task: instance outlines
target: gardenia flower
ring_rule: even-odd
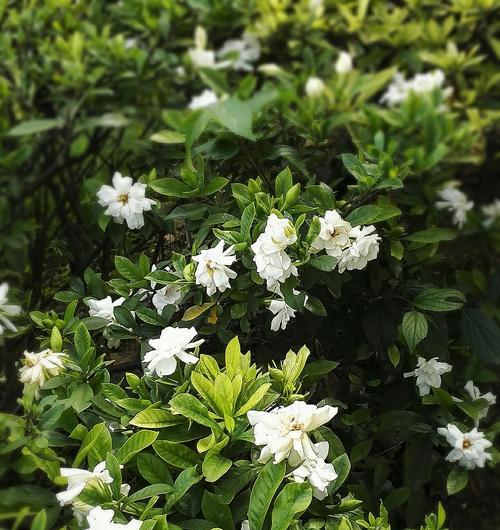
[[[23,366],[19,370],[19,380],[26,385],[35,385],[35,396],[38,397],[38,389],[42,387],[47,380],[58,375],[63,370],[64,366],[63,362],[66,356],[60,352],[54,352],[48,348],[37,353],[25,351],[22,362]]]
[[[142,521],[136,519],[132,519],[126,524],[112,522],[115,514],[113,510],[104,510],[99,505],[90,511],[87,517],[88,530],[118,530],[122,529],[133,530],[139,530],[142,525]]]
[[[473,208],[473,201],[469,201],[467,195],[457,188],[455,183],[451,182],[446,187],[439,191],[437,193],[441,200],[436,202],[436,208],[447,210],[453,214],[452,218],[454,223],[460,228],[463,226],[466,221],[468,211]]]
[[[61,468],[60,472],[61,476],[67,478],[68,482],[66,491],[58,493],[56,496],[61,506],[69,504],[79,495],[90,481],[98,480],[105,484],[109,484],[114,481],[106,467],[106,462],[104,461],[96,465],[93,471],[75,468]]]
[[[385,103],[390,107],[397,106],[407,99],[410,93],[414,93],[418,95],[427,94],[438,88],[442,89],[444,97],[448,98],[451,94],[453,90],[451,87],[443,88],[443,84],[445,80],[444,74],[440,69],[435,71],[422,74],[416,74],[411,80],[405,80],[404,76],[400,73],[396,73],[386,92],[382,97],[380,102]]]
[[[338,56],[337,60],[335,64],[335,71],[339,74],[345,74],[351,71],[353,67],[353,63],[351,55],[345,51],[341,51]]]
[[[224,67],[225,65],[216,63],[214,51],[206,49],[207,41],[207,35],[205,30],[202,26],[197,26],[194,35],[195,47],[188,50],[189,57],[194,67],[199,68],[214,68],[218,69]]]
[[[334,257],[339,258],[345,248],[349,247],[351,243],[350,236],[352,228],[349,222],[343,220],[336,210],[330,210],[325,212],[325,216],[319,219],[321,227],[320,233],[310,246],[315,253],[325,249],[327,254]]]
[[[283,69],[281,67],[274,63],[266,63],[258,66],[257,70],[267,75],[272,76],[280,75],[280,74],[284,73]]]
[[[233,39],[226,41],[219,51],[217,53],[217,57],[225,60],[222,64],[228,64],[233,70],[250,71],[253,69],[252,63],[259,59],[261,51],[260,44],[257,38],[253,35],[247,32],[246,31],[241,39]]]
[[[5,283],[0,284],[0,338],[7,329],[15,333],[18,330],[10,320],[10,317],[18,315],[21,311],[21,307],[17,305],[12,304],[8,304],[8,294],[9,288],[8,284],[4,282]]]
[[[312,97],[319,97],[324,93],[326,88],[325,84],[322,79],[313,76],[308,78],[306,82],[305,89],[307,96]]]
[[[194,110],[202,109],[210,106],[218,102],[218,98],[217,94],[213,91],[206,88],[202,93],[197,96],[193,96],[188,106],[189,109]]]
[[[274,462],[279,463],[288,457],[293,463],[305,459],[316,459],[316,454],[313,445],[308,435],[309,432],[330,421],[337,413],[339,409],[327,405],[320,407],[300,401],[297,401],[287,407],[278,407],[268,412],[262,411],[251,411],[247,412],[248,419],[253,428],[255,444],[259,446],[264,446],[258,459],[259,463],[267,463],[274,455]]]
[[[110,295],[105,298],[100,300],[94,299],[90,299],[86,302],[89,307],[89,315],[105,319],[110,323],[115,323],[114,308],[121,305],[125,300],[125,298],[121,297],[113,301]]]
[[[314,450],[316,454],[316,459],[306,460],[297,468],[293,470],[291,474],[296,482],[301,483],[308,480],[312,488],[314,497],[322,501],[327,495],[327,488],[330,483],[337,478],[338,475],[335,471],[334,466],[330,463],[324,462],[328,454],[329,446],[328,442],[324,441],[314,445]]]
[[[195,327],[188,328],[168,327],[163,329],[159,338],[149,340],[149,344],[153,349],[145,354],[143,361],[146,365],[145,372],[148,376],[155,374],[160,377],[171,375],[176,370],[177,362],[177,358],[186,363],[190,364],[194,364],[198,362],[198,358],[186,351],[192,349],[201,345],[205,341],[202,339],[192,342],[197,334]]]
[[[143,212],[150,210],[155,201],[145,197],[146,185],[138,182],[134,183],[131,177],[123,177],[119,172],[115,172],[112,179],[113,186],[106,185],[102,185],[97,193],[98,201],[100,205],[107,208],[104,213],[107,215],[112,216],[115,221],[121,224],[125,221],[130,229],[137,229],[144,226],[144,221]]]
[[[234,247],[231,246],[224,250],[224,241],[220,240],[216,247],[206,250],[202,250],[199,255],[193,257],[192,260],[198,263],[195,276],[197,285],[202,285],[207,288],[207,293],[210,297],[218,290],[223,292],[230,287],[229,279],[233,279],[237,276],[236,272],[229,268],[237,259],[234,253]]]
[[[283,330],[285,329],[290,319],[295,317],[295,310],[286,303],[284,299],[279,300],[272,300],[268,308],[275,316],[273,318],[271,322],[271,331],[277,331],[281,328]]]
[[[480,432],[475,428],[471,431],[466,433],[462,433],[459,428],[452,424],[448,424],[446,428],[438,428],[438,433],[446,437],[447,441],[453,448],[447,456],[446,460],[452,462],[458,461],[459,464],[469,470],[479,467],[481,468],[485,466],[486,461],[492,459],[492,455],[485,450],[493,445],[492,443],[484,437],[484,433]]]
[[[487,416],[489,407],[496,404],[496,397],[493,393],[489,392],[481,395],[479,388],[475,386],[472,380],[468,380],[464,388],[467,392],[473,401],[483,399],[488,403],[485,407],[479,414],[479,420],[484,418]]]
[[[365,268],[368,262],[376,258],[379,251],[379,243],[380,237],[376,234],[374,225],[370,225],[364,227],[360,226],[352,228],[349,233],[349,237],[354,239],[349,247],[343,250],[339,260],[338,269],[341,274],[346,270],[361,270]]]
[[[244,520],[243,522],[242,520],[241,530],[250,530],[249,520]]]
[[[482,212],[486,218],[483,223],[486,228],[488,228],[494,224],[500,217],[500,199],[495,199],[494,202],[489,205],[482,206]]]
[[[438,361],[438,357],[435,357],[427,361],[422,357],[418,357],[417,368],[411,372],[404,373],[404,378],[412,377],[412,376],[416,377],[416,384],[418,387],[420,396],[424,396],[430,393],[430,388],[441,388],[441,375],[449,372],[452,370],[452,366],[446,363]]]

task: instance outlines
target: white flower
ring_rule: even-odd
[[[471,431],[466,433],[462,433],[459,428],[452,424],[448,424],[446,428],[438,428],[438,433],[446,437],[447,441],[453,448],[447,456],[446,460],[452,462],[458,461],[459,465],[471,470],[477,467],[483,468],[487,460],[491,460],[492,455],[486,452],[486,449],[492,446],[492,443],[485,438],[483,433],[479,431],[475,428]]]
[[[323,15],[324,9],[324,5],[323,0],[309,0],[309,10],[310,10],[314,17],[318,18]]]
[[[350,236],[352,228],[349,222],[343,220],[336,210],[330,210],[325,212],[325,216],[319,219],[321,227],[320,233],[311,245],[313,251],[318,252],[325,249],[328,255],[339,258],[345,248],[349,247],[351,243]]]
[[[114,481],[106,468],[106,462],[104,461],[96,465],[93,471],[75,468],[61,468],[60,472],[61,476],[67,478],[68,482],[66,491],[58,493],[56,496],[62,507],[63,506],[72,503],[75,498],[79,495],[90,481],[98,480],[105,484],[109,484]]]
[[[353,63],[351,55],[345,51],[340,51],[337,60],[335,64],[335,71],[339,74],[345,74],[351,71],[353,67]]]
[[[119,172],[115,172],[112,179],[112,186],[106,185],[102,185],[97,194],[99,205],[108,207],[104,213],[109,216],[112,216],[115,221],[121,224],[125,220],[130,229],[137,229],[144,226],[144,221],[143,212],[150,210],[155,201],[145,197],[146,185],[138,182],[134,183],[131,177],[123,177]]]
[[[4,282],[5,283],[0,284],[0,338],[3,334],[7,330],[14,332],[18,330],[17,329],[10,320],[10,317],[18,315],[21,311],[21,307],[17,305],[12,304],[8,304],[8,294],[9,288],[8,284]]]
[[[483,223],[486,228],[488,228],[494,224],[500,217],[500,199],[496,199],[490,204],[482,207],[482,212],[486,218]]]
[[[306,460],[297,468],[293,470],[291,474],[296,482],[301,483],[308,480],[313,490],[313,496],[322,501],[327,495],[327,488],[330,483],[337,478],[338,475],[335,471],[334,466],[330,463],[324,462],[328,454],[329,446],[328,442],[324,441],[314,445],[314,450],[316,454],[316,459]]]
[[[404,378],[412,377],[412,376],[416,377],[416,384],[418,387],[420,396],[424,396],[430,393],[430,388],[441,388],[441,375],[449,372],[452,370],[452,366],[446,363],[438,361],[438,357],[434,357],[427,361],[422,357],[419,356],[416,369],[411,372],[404,373]]]
[[[305,91],[308,97],[319,97],[324,93],[326,88],[325,84],[322,79],[312,76],[307,79],[305,87]]]
[[[194,364],[198,362],[198,358],[187,352],[187,350],[196,348],[205,341],[202,339],[192,342],[197,334],[195,327],[188,328],[168,327],[163,329],[159,338],[149,340],[149,344],[153,349],[145,354],[143,362],[147,365],[144,372],[148,375],[155,374],[160,377],[170,375],[175,371],[177,364],[177,358],[186,363],[190,364]]]
[[[288,245],[294,244],[297,240],[297,237],[294,225],[288,218],[279,218],[276,214],[272,213],[267,220],[266,227],[264,233],[266,237],[264,243],[267,252],[273,252],[285,249]]]
[[[195,68],[212,68],[217,69],[222,68],[228,64],[217,63],[215,53],[214,51],[206,49],[207,43],[207,35],[205,30],[202,26],[197,26],[194,35],[195,47],[188,50],[188,52],[191,62]]]
[[[484,408],[479,414],[479,420],[484,418],[487,416],[489,407],[496,404],[496,397],[493,393],[489,392],[482,394],[477,386],[475,386],[472,380],[468,380],[464,388],[467,392],[473,401],[481,399],[486,400],[487,404]]]
[[[118,530],[122,529],[133,530],[139,530],[142,525],[142,521],[136,519],[132,519],[126,524],[112,522],[115,514],[113,510],[104,510],[99,505],[90,511],[87,517],[88,530]]]
[[[404,76],[399,72],[395,74],[392,82],[379,102],[384,103],[391,107],[397,106],[407,99],[410,93],[414,93],[418,95],[422,95],[427,94],[438,88],[442,89],[445,98],[450,97],[453,89],[451,87],[443,88],[443,84],[445,80],[444,74],[440,69],[423,74],[416,74],[411,80],[405,80]]]
[[[263,446],[258,462],[265,463],[274,456],[274,462],[278,463],[288,458],[291,464],[298,463],[304,459],[315,459],[316,455],[313,445],[307,433],[330,421],[339,412],[336,407],[327,406],[319,407],[301,401],[297,401],[287,407],[278,407],[268,412],[260,411],[249,411],[247,415],[249,421],[252,426],[256,445]]]
[[[285,329],[290,319],[295,317],[295,310],[286,303],[284,299],[279,300],[272,300],[268,308],[275,316],[273,318],[271,322],[271,331],[277,331],[281,328],[283,330]]]
[[[19,370],[19,380],[26,385],[35,385],[35,396],[38,397],[38,391],[45,383],[49,379],[58,375],[63,370],[64,366],[65,354],[58,352],[54,352],[48,348],[37,353],[25,351],[22,362],[23,366]]]
[[[261,72],[266,75],[272,76],[276,76],[284,73],[283,69],[281,67],[274,63],[266,63],[258,66],[258,71]]]
[[[437,194],[441,200],[436,202],[436,208],[447,210],[453,214],[452,219],[454,223],[460,228],[463,226],[466,221],[468,211],[472,209],[474,204],[473,201],[469,201],[467,195],[457,188],[455,182],[451,182],[443,189],[437,192]]]
[[[242,520],[241,530],[250,530],[250,525],[248,520],[244,520],[243,522]]]
[[[233,70],[250,71],[253,69],[252,63],[259,59],[261,51],[260,44],[257,38],[253,35],[247,32],[246,31],[241,39],[233,39],[226,41],[219,51],[217,53],[217,57],[224,60],[222,64],[226,65],[227,63]]]
[[[156,291],[152,298],[152,303],[160,316],[165,306],[169,305],[173,305],[178,308],[178,304],[182,298],[183,294],[179,286],[175,285],[167,285],[162,288]]]
[[[125,300],[122,296],[114,301],[112,299],[110,295],[105,298],[100,300],[94,299],[90,299],[86,302],[89,307],[89,315],[105,319],[110,323],[115,323],[114,308],[121,305]]]
[[[210,106],[218,102],[218,98],[217,94],[213,91],[206,88],[201,94],[192,97],[191,101],[188,106],[189,109],[194,110],[202,109]]]
[[[224,250],[224,241],[221,239],[215,247],[207,250],[202,250],[199,255],[193,256],[192,260],[198,263],[195,276],[196,278],[196,284],[206,287],[208,296],[212,296],[218,290],[223,292],[230,287],[230,279],[236,278],[236,272],[229,268],[237,259],[234,253],[234,247],[231,246]]]
[[[342,273],[346,270],[361,270],[365,268],[368,262],[376,258],[379,251],[379,243],[380,237],[376,234],[374,225],[370,225],[365,227],[359,226],[352,228],[348,236],[354,239],[349,247],[343,250],[339,260],[338,267],[339,272]]]

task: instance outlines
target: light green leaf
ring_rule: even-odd
[[[169,411],[162,409],[148,408],[138,413],[129,423],[134,426],[142,428],[155,429],[171,426],[179,423],[180,422],[179,418],[174,415]]]
[[[63,120],[59,119],[40,119],[38,120],[31,120],[23,122],[17,125],[11,129],[8,133],[9,136],[22,136],[34,134],[47,131],[56,128],[60,128],[64,124]]]
[[[206,478],[207,482],[213,482],[217,481],[221,477],[229,470],[232,464],[231,460],[222,456],[219,454],[207,454],[204,461],[202,465],[202,472]]]
[[[153,443],[153,448],[159,457],[166,461],[168,464],[181,469],[186,469],[196,465],[199,461],[199,455],[189,448],[179,443],[173,443],[162,440]]]
[[[428,324],[426,318],[422,313],[415,311],[409,311],[404,315],[401,328],[402,332],[410,351],[413,352],[416,346],[426,337],[428,330]]]
[[[447,478],[447,491],[450,496],[459,492],[465,488],[468,482],[468,474],[467,470],[458,466],[454,466]]]
[[[158,432],[144,431],[139,431],[131,436],[120,448],[115,455],[120,464],[124,464],[129,461],[132,457],[152,444],[158,436]]]
[[[278,496],[275,502],[274,508],[272,512],[272,523],[271,530],[288,530],[292,524],[298,517],[303,512],[307,509],[312,499],[312,491],[310,485],[306,482],[302,483],[295,483],[287,484]]]
[[[168,144],[179,144],[184,143],[186,138],[184,134],[175,131],[169,130],[163,130],[153,134],[150,138],[150,140],[157,143]]]

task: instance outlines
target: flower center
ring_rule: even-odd
[[[208,274],[212,277],[214,273],[216,268],[216,264],[211,260],[207,260],[206,262],[206,266]]]
[[[466,439],[464,439],[463,444],[463,449],[467,449],[471,447],[472,446],[472,442],[470,440]]]
[[[128,203],[129,199],[129,195],[127,193],[123,193],[118,196],[118,200],[124,205]]]

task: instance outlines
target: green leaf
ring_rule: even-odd
[[[68,402],[77,413],[81,412],[88,408],[90,405],[94,396],[93,390],[88,383],[80,383],[72,390],[68,398]]]
[[[457,235],[456,231],[451,229],[445,228],[428,228],[430,229],[423,230],[407,236],[404,238],[410,241],[423,244],[429,244],[438,242],[443,241],[453,240]]]
[[[223,188],[229,183],[229,179],[219,176],[218,176],[211,179],[205,187],[203,188],[202,193],[205,196],[209,196],[217,192]]]
[[[206,478],[207,482],[215,482],[227,472],[230,468],[232,464],[231,460],[222,456],[219,454],[207,454],[207,455],[202,465],[202,472]]]
[[[315,257],[310,260],[309,263],[312,267],[325,272],[329,272],[333,270],[338,263],[338,259],[332,256],[326,255],[320,255],[322,256]]]
[[[91,337],[86,326],[83,322],[80,322],[77,327],[74,334],[74,343],[77,355],[81,358],[88,350],[92,345]]]
[[[252,107],[248,102],[244,102],[234,98],[229,98],[212,106],[210,110],[213,117],[223,126],[235,134],[241,136],[255,142],[256,138],[252,131],[252,123],[253,111]]]
[[[351,469],[351,465],[348,456],[344,453],[333,460],[332,464],[338,476],[329,486],[328,489],[329,493],[332,494],[336,492],[340,488],[347,478]]]
[[[245,208],[241,216],[240,232],[245,241],[251,242],[251,230],[254,219],[256,214],[255,203],[252,202]]]
[[[254,484],[251,492],[248,513],[248,518],[250,526],[250,530],[261,530],[263,526],[266,515],[275,494],[283,480],[285,475],[286,465],[284,461],[277,464],[270,460],[263,468]]]
[[[400,361],[400,354],[399,350],[396,345],[390,345],[387,351],[390,360],[393,366],[396,368]]]
[[[462,313],[461,329],[464,340],[471,348],[474,354],[487,363],[498,364],[500,361],[500,329],[494,320],[487,316],[479,309],[474,308],[472,309],[464,309]]]
[[[165,506],[165,510],[169,510],[174,504],[183,498],[186,493],[193,485],[197,483],[202,479],[202,475],[198,474],[195,466],[189,468],[182,471],[177,478],[174,483],[174,491],[169,497]]]
[[[89,461],[94,460],[94,465],[104,460],[108,452],[111,451],[112,443],[110,434],[105,423],[104,422],[96,425],[86,434],[82,441],[81,446],[73,462],[73,467],[78,467],[83,462],[84,458],[88,456]]]
[[[231,509],[226,504],[222,503],[220,498],[209,491],[205,490],[203,495],[202,504],[202,511],[205,518],[215,524],[221,530],[234,530],[234,524]]]
[[[200,316],[204,313],[209,309],[214,306],[214,302],[210,302],[200,305],[192,306],[185,311],[181,319],[181,320],[186,321],[194,320]]]
[[[293,185],[293,178],[289,167],[287,167],[278,174],[275,180],[275,195],[277,198],[281,197],[284,199],[289,191]]]
[[[170,426],[178,424],[180,420],[177,416],[173,415],[170,411],[163,409],[148,408],[140,412],[129,422],[130,424],[140,428],[156,429]]]
[[[63,348],[63,339],[59,330],[56,325],[52,329],[50,343],[51,350],[57,352],[61,352]]]
[[[122,477],[121,472],[120,465],[118,461],[114,455],[110,452],[108,452],[106,458],[106,468],[110,474],[113,480],[110,485],[114,500],[115,499],[119,499],[121,495],[121,491],[120,490],[122,482]]]
[[[174,488],[171,484],[160,483],[147,486],[130,495],[126,500],[126,504],[149,498],[153,496],[165,494],[163,495],[171,494]]]
[[[155,455],[146,452],[142,452],[137,455],[137,465],[140,473],[145,480],[151,484],[164,483],[172,484],[172,479],[168,467],[165,462]]]
[[[373,439],[368,439],[363,441],[359,442],[352,447],[350,457],[351,463],[354,464],[358,462],[363,460],[370,452],[373,443]]]
[[[358,208],[353,211],[347,216],[346,220],[354,226],[361,225],[372,224],[395,217],[401,214],[401,210],[395,206],[389,205],[366,205]]]
[[[439,312],[451,311],[461,308],[465,299],[465,297],[462,292],[454,289],[449,289],[429,288],[418,294],[413,301],[413,305],[423,310]]]
[[[114,263],[115,261],[115,267],[119,274],[129,280],[134,282],[142,280],[144,276],[136,265],[135,265],[128,259],[122,256],[115,256]]]
[[[60,119],[41,119],[37,120],[31,120],[23,122],[13,127],[8,133],[9,136],[24,136],[38,133],[47,131],[55,128],[59,128],[63,126],[64,122]]]
[[[179,144],[184,143],[186,138],[184,134],[175,131],[169,130],[163,130],[151,135],[150,140],[157,143],[168,144]]]
[[[313,314],[317,316],[326,317],[327,315],[326,309],[321,301],[315,297],[311,295],[307,295],[304,302],[304,307]]]
[[[173,411],[195,422],[208,427],[217,432],[221,432],[220,428],[216,422],[210,418],[208,410],[206,406],[194,396],[186,393],[176,395],[171,401],[170,404]]]
[[[152,444],[158,436],[158,432],[144,431],[139,431],[131,436],[120,448],[116,453],[116,457],[120,464],[124,464],[129,461],[132,457]]]
[[[458,466],[454,466],[447,478],[447,491],[450,496],[459,492],[465,488],[468,482],[468,474],[467,470]]]
[[[388,510],[392,510],[397,508],[404,504],[409,498],[412,490],[408,487],[403,487],[401,488],[397,488],[392,491],[384,498],[383,503]]]
[[[359,181],[364,179],[369,176],[368,173],[363,164],[355,155],[351,154],[342,154],[341,157],[343,163],[347,170]]]
[[[170,178],[165,178],[161,179],[158,179],[148,184],[153,190],[162,195],[181,198],[188,197],[192,195],[194,190],[181,181],[176,179]]]
[[[168,464],[181,469],[186,469],[196,465],[199,461],[199,455],[189,448],[179,443],[173,443],[162,440],[153,443],[153,448],[159,457],[166,461]]]
[[[305,511],[311,503],[312,497],[312,490],[308,482],[296,483],[287,484],[280,493],[277,498],[272,513],[272,523],[271,530],[288,530],[294,520],[298,518],[298,515]]]
[[[404,315],[401,328],[402,332],[410,351],[413,352],[416,346],[426,337],[428,330],[428,324],[426,318],[422,313],[415,311],[409,311]]]
[[[31,526],[31,530],[46,530],[46,525],[47,519],[45,510],[41,510],[35,517],[32,522]]]

